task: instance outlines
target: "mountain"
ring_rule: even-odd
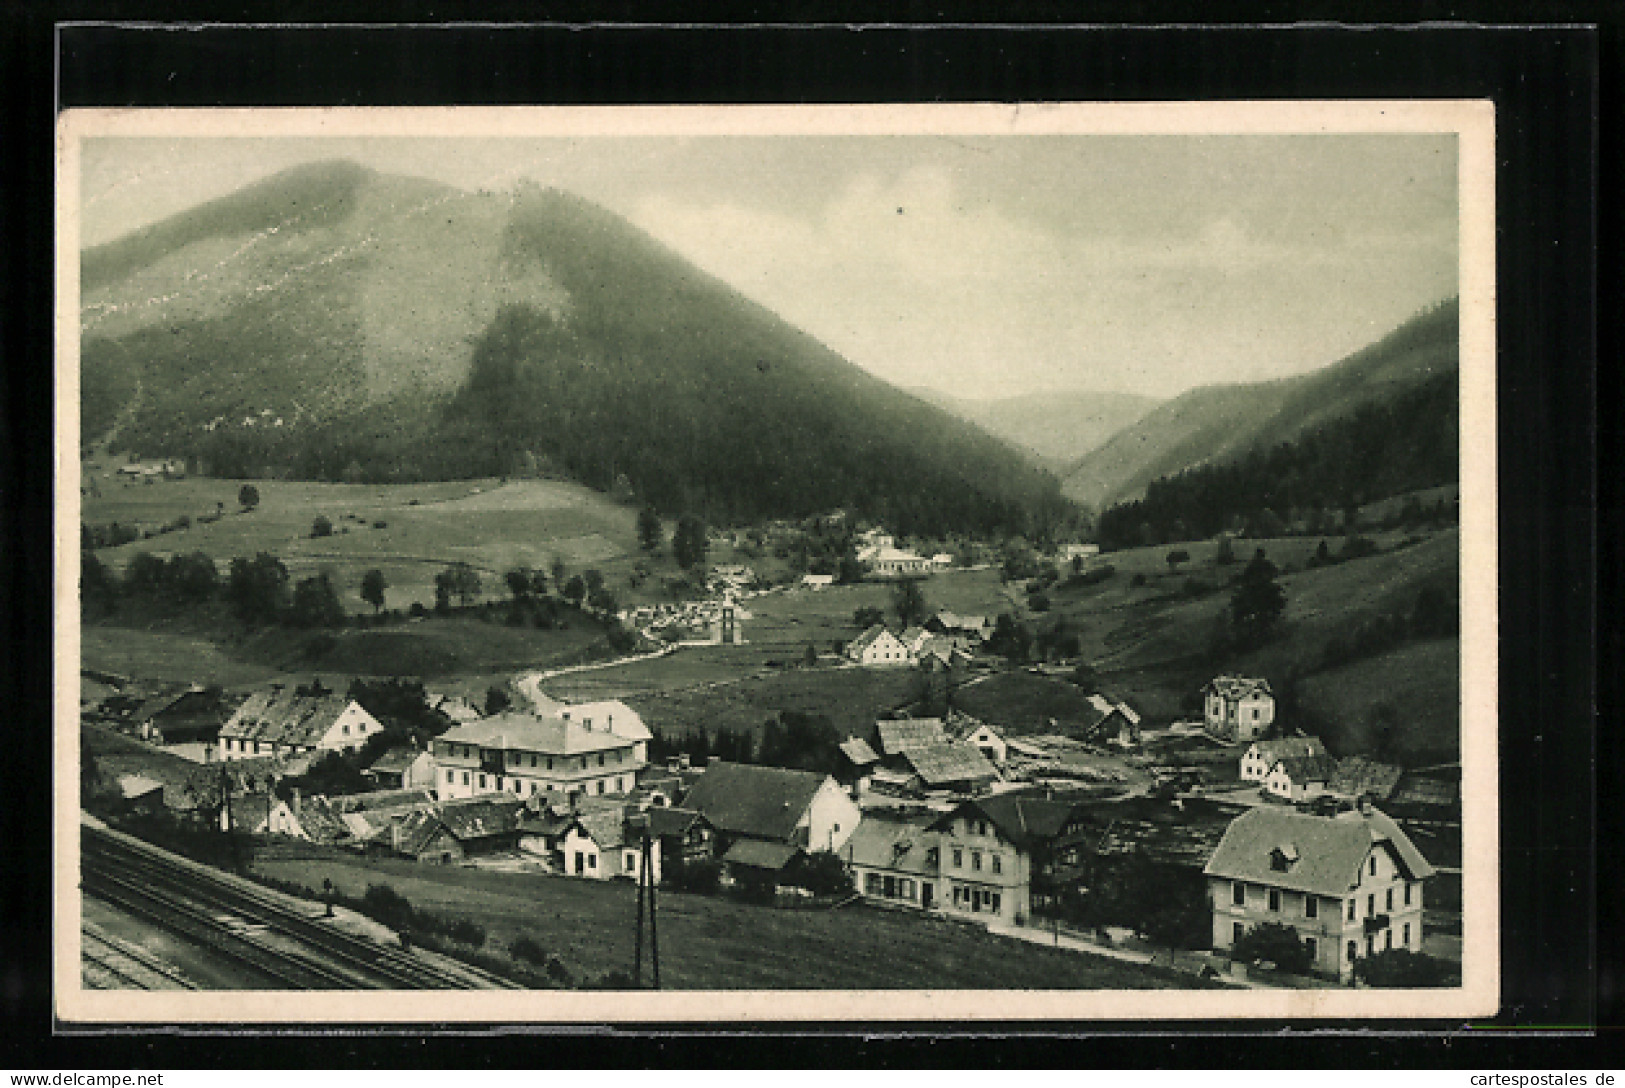
[[[716,520],[793,516],[842,506],[908,533],[1006,529],[1020,531],[1067,514],[1058,481],[979,429],[879,380],[693,266],[617,216],[575,195],[526,185],[511,193],[467,192],[429,181],[379,174],[351,163],[330,161],[291,170],[82,254],[82,427],[86,444],[104,441],[142,456],[196,457],[215,475],[391,482],[552,471],[606,490],[620,484],[665,511],[696,510]]]
[[[1097,510],[1143,495],[1150,482],[1199,465],[1228,462],[1263,447],[1287,442],[1352,414],[1363,406],[1388,402],[1440,376],[1454,375],[1458,367],[1458,305],[1453,299],[1417,316],[1363,350],[1320,370],[1273,382],[1200,387],[1164,403],[1077,461],[1063,476],[1066,495]]]
[[[1078,392],[1036,393],[992,400],[975,400],[953,397],[936,391],[915,389],[914,394],[980,427],[1031,454],[1038,464],[1058,471],[1069,467],[1120,431],[1138,421],[1159,403],[1155,398],[1134,394]]]

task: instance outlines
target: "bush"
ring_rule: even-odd
[[[702,859],[696,861],[680,863],[670,867],[667,875],[674,887],[681,891],[699,894],[714,894],[720,885],[721,864],[712,859]]]
[[[1132,588],[1142,588],[1148,583],[1144,573],[1136,573],[1132,578],[1130,583]]]
[[[330,537],[333,533],[333,526],[331,520],[324,515],[319,515],[313,520],[310,536],[314,538]]]
[[[428,611],[422,602],[413,602],[408,611],[409,616],[415,618],[421,618],[428,615]]]
[[[852,886],[844,865],[836,854],[826,851],[819,851],[810,855],[795,881],[796,885],[816,895],[833,895],[850,891]]]
[[[415,912],[408,900],[386,884],[369,884],[358,905],[360,911],[381,924],[397,930],[407,929],[413,925]]]
[[[1247,931],[1232,947],[1232,958],[1246,962],[1270,961],[1281,970],[1296,974],[1306,973],[1311,966],[1310,954],[1298,934],[1292,927],[1279,923],[1261,923]]]
[[[1049,597],[1042,593],[1033,593],[1028,596],[1027,603],[1030,610],[1034,612],[1047,612],[1051,605]]]
[[[1387,988],[1432,988],[1450,985],[1452,972],[1446,963],[1428,955],[1403,949],[1390,949],[1355,961],[1353,969],[1356,978],[1368,986]]]
[[[463,919],[458,919],[445,926],[444,933],[453,940],[466,944],[474,948],[482,947],[486,940],[486,932],[484,928],[476,923]],[[431,924],[430,928],[441,928],[435,924]]]
[[[1103,583],[1115,575],[1115,567],[1110,564],[1103,564],[1070,576],[1064,584],[1068,586],[1089,586]]]

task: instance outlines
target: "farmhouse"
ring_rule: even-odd
[[[701,813],[716,831],[719,849],[725,852],[742,839],[800,847],[810,851],[838,851],[858,824],[861,812],[831,776],[810,772],[713,760],[683,800],[685,807]]]
[[[1242,756],[1239,767],[1240,780],[1263,783],[1279,759],[1298,757],[1323,757],[1328,754],[1318,737],[1291,737],[1271,740],[1255,741]]]
[[[478,855],[517,849],[523,828],[526,805],[519,799],[488,796],[445,803],[435,807],[415,809],[392,827],[391,846],[396,851],[421,861],[451,862]]]
[[[939,833],[934,828],[939,818],[937,814],[907,814],[876,808],[866,813],[862,822],[850,838],[844,851],[855,889],[867,898],[932,910],[942,907],[939,885],[941,877]]]
[[[1080,727],[1079,732],[1083,739],[1096,743],[1111,743],[1123,747],[1131,747],[1140,741],[1140,715],[1125,702],[1115,702],[1096,692],[1088,697],[1092,713]]]
[[[412,747],[402,746],[389,749],[361,773],[378,788],[388,790],[417,788],[434,789],[437,784],[437,765],[429,751]]]
[[[875,723],[881,757],[897,766],[896,760],[906,749],[945,744],[949,741],[943,720],[936,718],[881,719]]]
[[[880,758],[867,741],[860,737],[849,737],[838,745],[841,762],[836,774],[837,780],[856,794],[863,791]]]
[[[126,720],[143,739],[162,744],[200,742],[216,745],[222,724],[229,715],[219,687],[206,687],[195,684],[183,689],[168,691],[142,701],[131,710]]]
[[[944,611],[940,611],[924,624],[928,629],[972,645],[978,644],[991,635],[993,630],[993,623],[986,615],[967,615]]]
[[[913,785],[925,790],[944,789],[967,793],[983,790],[999,779],[998,772],[978,748],[971,744],[949,742],[904,748],[899,755],[914,776]]]
[[[1212,911],[1214,949],[1229,949],[1249,930],[1268,921],[1291,926],[1306,943],[1315,971],[1347,979],[1357,958],[1394,948],[1421,951],[1424,883],[1435,871],[1402,830],[1378,808],[1366,806],[1330,817],[1315,816],[1284,808],[1258,806],[1233,820],[1205,868]]]
[[[883,625],[875,624],[847,645],[846,655],[850,661],[861,665],[875,667],[900,667],[914,664],[913,659],[906,646]]]
[[[441,798],[463,798],[494,792],[511,792],[519,798],[554,794],[562,798],[627,793],[634,787],[642,761],[637,754],[639,742],[621,734],[631,730],[630,722],[619,721],[612,732],[611,712],[587,707],[615,707],[620,703],[574,706],[572,718],[511,711],[452,728],[435,740],[433,749],[440,776],[437,786]]]
[[[305,799],[296,790],[290,800],[277,800],[271,806],[266,819],[266,831],[270,834],[290,837],[309,842],[330,845],[342,843],[353,837],[350,829],[334,806],[326,797],[318,796]]]
[[[686,807],[655,807],[646,810],[652,836],[659,842],[662,861],[665,866],[690,863],[711,858],[714,853],[715,829],[702,813]]]
[[[263,755],[294,755],[316,751],[355,751],[370,737],[382,731],[383,726],[356,702],[338,695],[301,695],[281,685],[273,685],[268,691],[254,693],[221,728],[218,737],[220,759],[228,761]]]
[[[1204,705],[1204,725],[1208,732],[1218,738],[1234,742],[1254,740],[1267,731],[1273,723],[1275,715],[1275,701],[1267,679],[1220,676],[1210,681],[1203,689]]]
[[[1026,917],[1029,907],[1030,857],[972,802],[946,814],[908,814],[876,810],[868,812],[844,852],[857,890],[868,899],[1008,923]]]
[[[954,912],[972,915],[985,915],[1007,922],[1016,922],[1029,916],[1031,860],[1026,850],[1009,836],[978,801],[967,801],[936,822],[944,882],[943,897],[945,907]]]
[[[967,716],[954,726],[954,740],[974,746],[993,764],[1003,764],[1008,757],[1008,746],[1002,735],[989,724]]]
[[[1336,771],[1336,761],[1329,756],[1291,756],[1277,760],[1263,781],[1263,789],[1266,794],[1285,800],[1295,802],[1313,799],[1326,791],[1327,785]]]
[[[1339,760],[1335,771],[1326,787],[1328,792],[1354,799],[1365,797],[1375,801],[1387,801],[1394,793],[1403,773],[1402,767],[1377,761],[1358,755]]]
[[[642,827],[633,827],[630,820],[637,816],[635,810],[629,814],[624,805],[616,804],[584,809],[575,814],[563,835],[561,845],[565,873],[569,875],[601,880],[619,878],[638,880],[640,872]],[[650,850],[650,883],[659,883],[661,878],[661,851]]]

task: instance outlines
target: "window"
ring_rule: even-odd
[[[1318,899],[1312,895],[1305,895],[1305,917],[1313,919],[1318,917]]]
[[[973,851],[971,855],[971,867],[973,871],[980,871],[982,868],[982,854],[978,851]]]
[[[1281,908],[1281,892],[1277,889],[1270,889],[1268,898],[1269,910],[1273,912],[1278,912]]]
[[[962,849],[956,847],[953,851],[953,867],[958,868],[963,867],[963,853]]]
[[[597,854],[589,854],[587,857],[587,867],[590,869],[596,869]]]
[[[1404,923],[1402,930],[1402,939],[1405,947],[1409,948],[1411,943],[1410,938],[1411,927],[1410,923]]]
[[[537,758],[533,753],[529,758],[529,766],[533,768],[537,767]]]
[[[992,872],[996,874],[1002,874],[1002,861],[1001,856],[994,854],[991,859]]]
[[[1001,899],[1000,893],[993,892],[990,897],[991,910],[995,913],[999,912]]]
[[[596,792],[601,795],[605,793],[605,780],[599,780],[596,784]]]
[[[1409,906],[1412,904],[1412,886],[1408,881],[1404,886],[1404,895],[1403,899],[1404,905]]]
[[[350,736],[350,726],[346,724],[342,726],[342,735],[346,736]]]
[[[1234,906],[1245,906],[1246,898],[1245,884],[1238,882],[1234,882],[1232,890],[1232,901]]]
[[[480,788],[485,788],[487,783],[487,776],[483,774],[479,774],[478,783]]]
[[[1347,920],[1351,921],[1356,920],[1357,910],[1357,900],[1351,898],[1348,902]]]
[[[465,771],[461,775],[461,784],[465,786],[469,786],[469,773]]]
[[[873,872],[865,873],[865,893],[869,895],[876,895],[880,894],[882,883],[880,875]]]
[[[1367,903],[1367,916],[1370,917],[1375,916],[1375,899],[1374,894],[1368,894]]]
[[[599,767],[605,766],[605,755],[602,753],[600,753],[597,758],[597,763]]]
[[[1391,950],[1393,946],[1392,937],[1393,931],[1390,929],[1385,931],[1385,940],[1384,944],[1385,950]]]
[[[448,784],[453,784],[455,781],[455,772],[448,770],[446,773],[446,780]]]
[[[1304,944],[1312,965],[1317,960],[1317,942],[1315,938],[1304,938]]]
[[[550,771],[554,770],[554,761],[552,757],[548,757],[546,761],[546,769]]]
[[[1245,933],[1245,925],[1239,923],[1233,923],[1232,932],[1232,943],[1240,942],[1243,938]]]
[[[629,851],[624,853],[623,866],[626,871],[636,871],[637,867],[637,856],[635,852]]]
[[[1351,940],[1347,944],[1347,958],[1352,962],[1357,958],[1358,954],[1357,942]]]
[[[1385,910],[1392,912],[1394,908],[1394,896],[1393,889],[1389,888],[1386,892],[1385,899]]]
[[[1374,853],[1369,860],[1369,874],[1375,876],[1377,871],[1377,859]]]
[[[1255,721],[1259,719],[1260,715],[1260,710],[1255,706],[1252,710],[1252,719]]]
[[[537,792],[537,784],[535,781],[531,781],[529,791],[531,795],[535,795]]]

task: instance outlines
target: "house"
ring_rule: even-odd
[[[623,804],[586,807],[574,815],[562,838],[563,871],[569,875],[593,879],[639,879],[642,865],[642,836],[648,825],[647,818],[637,814],[629,815]],[[650,883],[659,884],[661,877],[661,850],[650,849]]]
[[[810,574],[803,574],[800,584],[804,587],[816,591],[831,587],[835,581],[835,576],[831,574]]]
[[[720,859],[729,878],[735,881],[758,881],[781,885],[791,882],[797,868],[805,862],[808,852],[799,845],[740,838],[729,846]]]
[[[953,739],[959,742],[968,744],[978,749],[992,764],[1003,764],[1008,757],[1008,744],[996,729],[987,723],[968,717],[954,727]]]
[[[1435,871],[1408,837],[1387,815],[1369,805],[1326,818],[1280,807],[1254,807],[1231,822],[1205,868],[1213,919],[1213,948],[1229,950],[1244,933],[1265,921],[1291,926],[1307,944],[1315,971],[1347,979],[1357,958],[1396,948],[1421,951],[1424,886]]]
[[[390,748],[361,773],[378,788],[391,790],[420,788],[433,789],[437,786],[438,768],[430,751],[405,746]]]
[[[650,832],[660,844],[662,863],[668,868],[674,864],[686,864],[709,859],[714,856],[715,829],[703,814],[691,808],[671,806],[667,807],[650,807],[645,813],[649,821]]]
[[[430,709],[435,710],[450,719],[455,723],[464,723],[478,720],[483,716],[479,710],[465,698],[437,693],[425,693],[425,703]]]
[[[992,635],[994,624],[989,617],[982,615],[968,615],[939,610],[924,626],[937,633],[962,641],[962,648],[973,647]]]
[[[1218,738],[1234,742],[1254,740],[1267,731],[1274,722],[1275,701],[1267,679],[1220,676],[1213,679],[1203,688],[1204,712],[1204,726],[1209,733]]]
[[[998,772],[978,748],[971,744],[949,742],[903,749],[901,758],[916,778],[919,787],[928,790],[943,789],[966,793],[983,790],[1000,779]]]
[[[711,643],[719,645],[738,645],[746,643],[743,630],[743,621],[752,618],[750,613],[741,607],[730,597],[722,602],[711,611],[707,624],[708,637]]]
[[[195,684],[177,691],[173,690],[144,700],[132,709],[126,721],[135,728],[136,734],[146,740],[168,745],[198,742],[215,745],[222,725],[230,714],[219,687],[206,687]]]
[[[880,758],[867,741],[860,737],[848,737],[837,746],[842,760],[836,774],[837,781],[856,794],[863,791]]]
[[[290,800],[277,800],[272,803],[266,818],[266,831],[270,834],[295,838],[309,842],[327,845],[339,844],[352,838],[352,832],[327,797],[318,796],[305,799],[295,790]]]
[[[1130,747],[1139,743],[1141,716],[1125,702],[1114,701],[1099,693],[1089,695],[1090,712],[1079,728],[1081,738],[1094,743],[1109,743],[1124,747]]]
[[[724,853],[741,838],[801,847],[811,852],[823,850],[837,851],[859,823],[860,809],[831,776],[804,771],[712,760],[684,800],[685,807],[703,814],[715,830],[719,847]]]
[[[1288,801],[1297,802],[1313,799],[1326,791],[1327,785],[1336,771],[1336,759],[1324,756],[1291,756],[1278,760],[1264,779],[1263,789],[1266,794]]]
[[[846,657],[856,664],[873,667],[894,667],[907,666],[914,663],[912,656],[900,640],[881,624],[875,624],[846,646]]]
[[[153,814],[163,809],[164,805],[165,787],[164,783],[141,775],[131,775],[118,776],[116,783],[122,803],[126,811]]]
[[[641,742],[630,738],[643,726],[635,714],[618,702],[566,707],[572,716],[544,716],[524,711],[509,711],[454,727],[433,741],[433,754],[441,776],[436,786],[442,798],[465,798],[493,792],[510,792],[517,797],[554,796],[561,798],[629,793],[636,785],[636,774],[644,764],[638,755]]]
[[[524,827],[526,804],[521,799],[487,796],[446,802],[434,807],[413,810],[391,828],[391,846],[395,851],[421,861],[451,862],[478,855],[517,849]]]
[[[382,731],[383,726],[355,701],[335,694],[304,695],[280,685],[273,685],[269,690],[254,693],[218,731],[219,758],[229,761],[264,755],[295,755],[317,751],[356,751],[370,737]]]
[[[393,827],[413,811],[435,807],[436,799],[431,789],[392,789],[329,798],[329,803],[346,827],[355,843],[390,845],[393,838]]]
[[[556,713],[567,722],[578,722],[588,731],[599,728],[633,743],[634,757],[640,764],[647,764],[647,746],[653,735],[636,711],[617,699],[596,702],[561,706]]]
[[[949,741],[943,720],[938,718],[877,720],[876,727],[881,756],[894,766],[898,766],[896,759],[907,749],[945,744]]]
[[[852,872],[856,890],[865,897],[991,921],[1015,923],[1029,915],[1030,857],[972,802],[967,802],[949,813],[914,816],[871,810],[853,834],[844,853]]]
[[[1328,754],[1318,737],[1291,737],[1269,740],[1254,741],[1240,759],[1239,776],[1242,781],[1263,782],[1279,760],[1294,757],[1323,757]]]
[[[1085,560],[1093,558],[1100,554],[1100,548],[1098,544],[1081,544],[1073,543],[1062,546],[1059,558],[1063,561],[1069,563],[1075,560]]]
[[[893,536],[882,532],[872,532],[865,537],[866,543],[856,549],[855,558],[866,567],[871,574],[880,577],[895,577],[908,574],[925,573],[932,568],[932,560],[910,551],[897,548]]]
[[[1395,791],[1404,772],[1401,767],[1376,761],[1356,754],[1338,761],[1336,769],[1326,787],[1328,792],[1354,799],[1365,797],[1378,802],[1388,801]]]

